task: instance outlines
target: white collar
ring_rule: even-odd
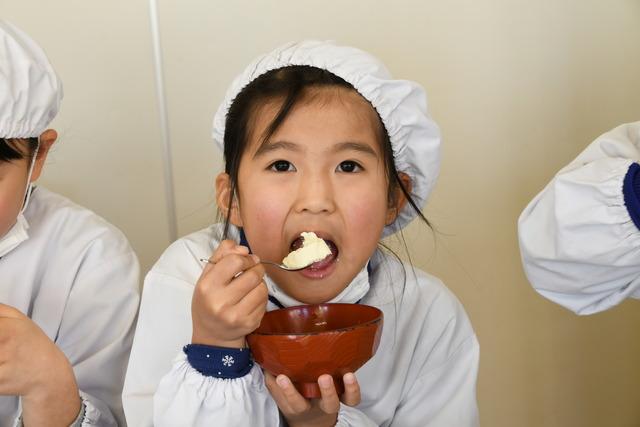
[[[26,219],[22,213],[20,213],[17,218],[16,222],[6,234],[0,238],[0,259],[4,256],[20,245],[22,242],[26,241],[29,237],[27,230],[29,229],[29,225]]]

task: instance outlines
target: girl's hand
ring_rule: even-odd
[[[258,327],[265,312],[268,299],[268,291],[263,279],[265,271],[257,256],[249,254],[247,248],[225,239],[218,247],[205,267],[196,285],[192,300],[192,318],[193,330],[192,343],[215,346],[240,348],[245,346],[245,337]]]
[[[16,309],[0,303],[0,395],[22,396],[23,420],[25,425],[36,425],[69,426],[77,416],[80,410],[81,401],[72,367],[64,354],[33,321]]]
[[[344,405],[355,406],[361,402],[360,389],[354,374],[350,373],[344,375],[343,379],[345,387],[345,393],[339,399],[331,375],[322,375],[317,379],[322,398],[309,400],[303,397],[285,375],[279,375],[277,378],[265,371],[264,373],[267,387],[287,421],[290,427],[319,427],[332,426],[336,425],[341,400]]]

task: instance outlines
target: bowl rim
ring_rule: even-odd
[[[383,312],[379,308],[365,304],[343,303],[320,303],[316,304],[302,304],[278,309],[267,312],[265,314],[274,312],[280,310],[289,310],[307,306],[329,306],[352,305],[357,305],[371,308],[377,311],[378,315],[373,319],[369,321],[352,326],[345,327],[316,332],[295,333],[291,332],[285,333],[257,332],[257,329],[249,334],[248,336],[254,335],[269,336],[307,336],[328,334],[347,331],[362,327],[365,327],[382,321],[384,316]]]

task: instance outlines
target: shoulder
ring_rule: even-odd
[[[390,315],[404,335],[414,336],[415,346],[431,359],[444,361],[460,348],[469,346],[469,342],[477,346],[475,334],[468,316],[462,304],[440,279],[410,264],[402,262],[387,254],[382,254],[376,271],[374,270],[373,288],[378,295],[372,300],[385,307],[385,321]]]
[[[403,309],[413,310],[418,308],[425,313],[430,313],[434,310],[440,310],[444,313],[450,313],[451,316],[464,314],[464,310],[460,302],[457,298],[440,279],[406,262],[401,261],[389,253],[377,252],[372,261],[372,297],[377,304],[402,303]]]
[[[467,314],[462,304],[456,296],[440,279],[413,266],[405,264],[408,275],[405,299],[410,306],[411,311],[417,314],[421,314],[423,319],[432,328],[436,327],[449,334],[457,340],[462,340],[475,335]],[[408,279],[413,276],[412,280]]]
[[[407,276],[412,278],[412,280],[407,280],[407,297],[411,300],[416,301],[414,305],[418,306],[422,310],[428,309],[424,312],[431,317],[441,318],[443,322],[461,321],[469,326],[469,332],[473,332],[468,321],[468,317],[463,306],[457,297],[439,278],[406,263],[405,268],[408,272]]]
[[[29,233],[35,239],[46,239],[49,245],[54,244],[68,250],[92,251],[106,252],[113,254],[124,254],[135,256],[126,236],[116,227],[92,211],[77,204],[65,197],[50,191],[42,187],[36,187],[30,203],[25,213],[25,217],[29,225]]]

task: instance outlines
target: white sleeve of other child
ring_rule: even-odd
[[[88,256],[109,259],[88,271],[80,270],[67,301],[56,343],[65,354],[73,368],[81,395],[85,406],[85,415],[81,426],[115,426],[124,424],[124,415],[121,402],[122,386],[132,340],[139,299],[139,269],[137,259],[132,251],[128,249],[118,255],[112,254],[111,248],[97,249]],[[94,246],[99,246],[103,242],[94,242]],[[96,261],[92,259],[86,263]]]
[[[623,191],[624,179],[631,165],[640,160],[640,121],[620,126],[599,137],[573,161],[559,172],[540,194],[533,199],[520,216],[518,226],[520,249],[526,274],[533,287],[543,296],[579,314],[590,314],[610,308],[628,297],[640,298],[640,232],[632,220],[626,206]]]

